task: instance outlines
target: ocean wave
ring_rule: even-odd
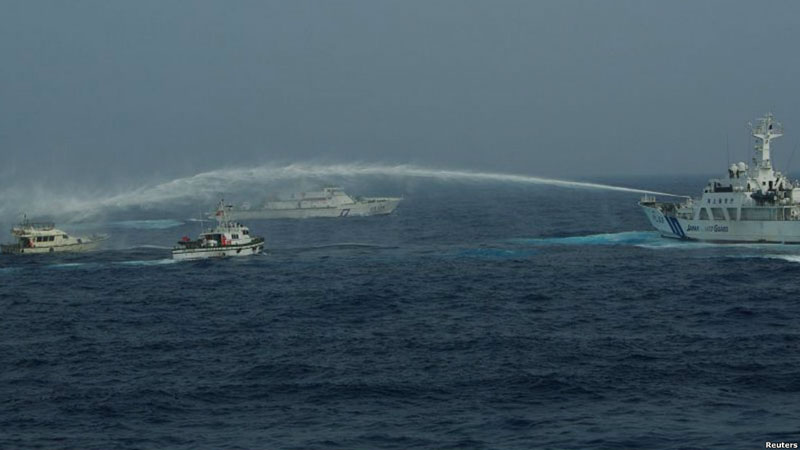
[[[661,241],[667,240],[655,232],[629,231],[630,232],[607,233],[577,236],[556,237],[544,238],[516,238],[508,241],[515,244],[540,246],[567,245],[656,245]]]
[[[152,244],[140,244],[142,245],[137,245],[130,247],[129,247],[125,250],[145,249],[149,249],[168,250],[172,248],[171,246],[158,245]]]
[[[744,259],[760,259],[779,260],[796,263],[800,263],[800,255],[794,254],[775,254],[766,253],[762,254],[749,254],[731,255],[726,257],[737,259],[735,258]],[[770,244],[774,246],[778,244]]]
[[[88,263],[72,262],[70,263],[60,263],[47,265],[46,267],[54,269],[67,269],[88,268],[97,267],[100,265],[97,263]]]
[[[769,255],[765,255],[765,257],[771,259],[775,259],[787,261],[789,262],[800,263],[800,255],[782,254],[773,254]]]
[[[166,259],[148,260],[140,260],[122,261],[114,262],[113,264],[125,266],[155,266],[172,264],[178,261],[170,258],[164,258]]]
[[[536,251],[532,250],[509,249],[501,248],[474,248],[472,249],[465,249],[458,251],[453,255],[456,257],[484,259],[491,259],[498,260],[524,258],[536,254]]]
[[[720,243],[674,239],[661,236],[657,231],[628,231],[624,232],[545,238],[518,238],[507,240],[511,243],[521,245],[546,246],[568,245],[581,246],[632,246],[649,249],[681,249],[690,250],[708,248],[727,248],[774,249],[777,244],[751,243]],[[782,258],[787,255],[775,255]],[[800,256],[798,256],[797,262],[800,262]]]

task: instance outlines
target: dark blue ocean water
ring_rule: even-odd
[[[663,239],[654,234],[636,205],[636,194],[538,186],[430,182],[413,184],[396,214],[387,217],[250,222],[253,232],[267,236],[267,255],[236,260],[172,263],[168,248],[183,235],[198,233],[190,213],[139,211],[136,216],[73,226],[75,234],[96,229],[113,234],[113,248],[84,256],[0,257],[0,448],[91,449],[436,449],[651,449],[764,448],[765,441],[800,441],[800,331],[800,247],[687,244]],[[694,194],[705,180],[627,180],[627,185]]]

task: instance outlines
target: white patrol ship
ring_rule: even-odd
[[[256,255],[264,250],[264,238],[251,236],[249,228],[229,218],[228,211],[232,208],[221,200],[215,214],[217,226],[202,232],[197,240],[191,240],[186,236],[173,248],[172,255],[174,260],[187,260]]]
[[[237,217],[253,219],[277,219],[286,218],[295,219],[304,218],[366,216],[390,214],[396,209],[402,198],[390,197],[351,197],[338,187],[325,187],[321,191],[296,193],[287,198],[268,200],[261,207],[250,208],[248,204],[244,204],[237,209]]]
[[[12,228],[11,232],[18,242],[13,244],[1,245],[0,249],[3,254],[35,254],[61,252],[81,252],[95,249],[99,243],[107,239],[108,235],[94,235],[90,237],[76,237],[56,228],[53,223],[39,223],[29,222],[26,217],[20,224]]]
[[[790,181],[783,173],[773,170],[770,151],[772,141],[783,134],[782,124],[774,120],[773,114],[768,114],[751,125],[752,135],[756,140],[756,155],[753,159],[753,167],[749,167],[743,162],[731,165],[726,178],[710,179],[700,199],[690,198],[681,203],[658,202],[654,197],[646,196],[639,203],[653,226],[665,237],[692,240],[737,243],[800,243],[800,184]]]

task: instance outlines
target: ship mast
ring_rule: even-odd
[[[770,144],[771,140],[783,136],[783,131],[782,124],[776,121],[772,113],[768,113],[765,117],[758,119],[755,125],[751,124],[752,132],[752,136],[757,139],[755,149],[761,156],[761,160],[756,162],[759,168],[766,169],[771,169],[770,152]]]
[[[754,175],[757,186],[757,190],[764,192],[774,189],[778,184],[780,175],[773,170],[770,151],[771,141],[783,135],[783,128],[781,123],[776,121],[772,113],[768,113],[765,117],[758,119],[755,124],[750,124],[752,132],[752,136],[756,139],[755,149],[758,157],[754,157],[755,169]]]

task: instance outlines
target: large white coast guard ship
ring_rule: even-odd
[[[692,240],[738,243],[785,243],[800,244],[800,184],[791,181],[783,174],[773,169],[770,150],[772,141],[783,134],[782,125],[774,119],[771,113],[751,124],[752,136],[756,139],[754,164],[750,168],[743,162],[731,165],[725,178],[710,179],[699,200],[691,198],[679,203],[657,202],[655,197],[645,196],[639,203],[653,226],[665,237]]]
[[[396,209],[402,198],[388,197],[352,197],[338,187],[325,187],[320,191],[295,193],[288,197],[268,200],[259,207],[251,208],[246,204],[236,209],[236,217],[244,219],[264,219],[332,217],[341,217],[366,216],[390,214]]]

